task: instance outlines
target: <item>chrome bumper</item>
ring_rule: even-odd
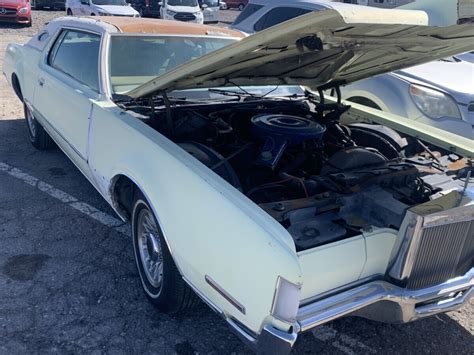
[[[404,323],[409,322],[439,313],[455,310],[467,302],[474,296],[474,267],[464,276],[452,279],[442,284],[419,290],[410,290],[402,288],[384,281],[375,281],[337,294],[317,301],[313,303],[300,307],[297,317],[297,322],[290,333],[283,332],[270,326],[265,326],[258,337],[254,337],[244,330],[238,324],[228,319],[229,324],[236,334],[258,353],[273,354],[289,354],[296,340],[298,333],[307,331],[325,323],[348,315],[357,316],[388,323]]]
[[[443,312],[451,311],[460,307],[474,295],[474,267],[464,276],[452,279],[442,284],[418,290],[408,290],[383,281],[375,281],[338,294],[305,306],[301,307],[298,313],[297,320],[303,332],[327,322],[350,314],[388,323],[404,323]]]

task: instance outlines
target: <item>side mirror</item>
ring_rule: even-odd
[[[208,6],[207,4],[202,4],[201,7],[201,9],[205,9],[209,7]]]
[[[90,4],[89,0],[82,0],[80,1],[82,5],[90,5]]]
[[[159,1],[161,2],[158,2],[159,7],[160,6],[163,6],[163,2]]]

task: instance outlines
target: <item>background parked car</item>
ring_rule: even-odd
[[[364,80],[341,88],[343,99],[413,119],[474,140],[474,64],[454,58],[430,63]]]
[[[119,16],[139,17],[139,13],[131,6],[123,0],[66,0],[67,15],[82,16],[108,16],[110,15]]]
[[[355,83],[341,88],[342,98],[347,100],[406,117],[428,124],[468,138],[474,139],[474,65],[458,58],[449,59],[426,64],[394,73],[385,74]],[[257,32],[304,14],[330,7],[330,3],[318,1],[298,0],[251,0],[247,6],[234,22],[232,27],[247,33]],[[426,9],[430,17],[430,23],[434,25],[456,24],[456,19],[449,23],[443,22],[441,14],[452,8],[452,12],[457,13],[457,0],[449,0],[443,4],[443,8],[434,6]],[[424,9],[421,3],[416,9]],[[462,55],[469,59],[469,53]]]
[[[30,5],[29,0],[0,0],[0,23],[5,22],[21,24],[28,26],[32,26],[31,13],[31,9]]]
[[[242,11],[248,3],[250,1],[248,0],[225,0],[225,2],[227,6],[228,9],[236,8]]]
[[[31,3],[31,7],[35,9],[36,10],[40,10],[44,8],[54,9],[65,10],[65,0],[32,0]]]
[[[250,0],[245,8],[239,16],[235,20],[231,27],[249,34],[263,30],[296,17],[303,15],[312,11],[318,11],[322,9],[328,8],[328,3],[323,1],[293,0]],[[226,2],[229,6],[229,1]]]
[[[160,10],[161,14],[161,18],[167,20],[174,20],[186,22],[192,22],[202,24],[204,20],[203,17],[203,13],[199,4],[198,0],[163,0],[161,4],[162,5]]]
[[[220,1],[218,0],[198,0],[199,3],[202,9],[203,15],[204,23],[219,23]]]
[[[142,17],[154,17],[159,18],[160,16],[160,11],[161,7],[160,0],[128,0],[128,1],[132,6],[140,15]]]

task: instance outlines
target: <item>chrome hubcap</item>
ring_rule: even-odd
[[[137,224],[138,246],[140,256],[144,271],[148,281],[153,287],[157,288],[161,287],[163,275],[163,261],[162,246],[159,237],[158,229],[152,214],[147,209],[143,209],[139,214]]]
[[[27,122],[30,132],[30,133],[33,138],[36,137],[36,121],[34,117],[29,108],[27,108],[26,111],[26,116]]]

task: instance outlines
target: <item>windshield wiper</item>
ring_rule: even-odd
[[[214,93],[224,96],[230,96],[239,98],[239,99],[243,97],[256,97],[256,96],[250,93],[241,91],[236,91],[230,90],[216,89],[211,88],[207,90],[209,91],[207,92]]]

